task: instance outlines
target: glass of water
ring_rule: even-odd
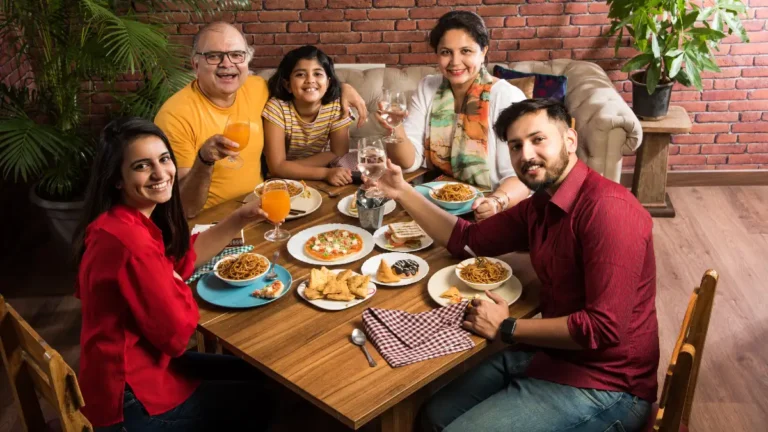
[[[391,128],[392,128],[391,133],[384,141],[386,143],[393,143],[397,142],[397,138],[395,136],[395,128],[404,122],[407,112],[406,96],[404,92],[394,91],[387,89],[383,89],[382,94],[382,98],[379,104],[379,108],[382,112],[382,117]]]
[[[358,142],[358,168],[362,174],[376,182],[384,173],[386,169],[386,154],[385,145],[380,138],[367,138],[363,137]],[[366,197],[371,198],[382,198],[386,196],[376,187],[372,187],[366,191]]]

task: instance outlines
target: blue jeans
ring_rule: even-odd
[[[477,367],[466,373],[438,391],[425,405],[418,416],[423,430],[452,432],[477,431],[489,432],[498,431],[552,432],[557,431],[582,432],[590,431],[603,432],[630,432],[642,430],[650,411],[650,403],[627,393],[589,389],[582,389],[526,377],[524,373],[534,353],[507,349],[493,356]]]
[[[150,432],[161,431],[165,432],[246,431],[257,431],[266,430],[274,407],[267,404],[267,393],[263,389],[266,378],[256,369],[243,360],[233,356],[188,352],[174,361],[174,366],[187,375],[203,380],[199,387],[184,402],[167,412],[151,417],[128,385],[124,392],[123,423],[103,428],[95,428],[96,432]]]

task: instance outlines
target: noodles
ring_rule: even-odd
[[[299,187],[296,183],[289,181],[285,181],[287,186],[290,197],[294,197],[302,193],[306,188]],[[255,194],[262,195],[264,185],[262,184],[255,187]]]
[[[268,262],[264,259],[256,255],[247,253],[243,253],[236,258],[226,260],[220,263],[217,268],[217,272],[222,278],[233,280],[242,280],[252,278],[265,272],[268,266]]]
[[[441,188],[433,192],[435,198],[441,201],[454,202],[460,202],[472,199],[477,194],[469,186],[459,183],[451,183],[445,185]]]
[[[507,278],[508,274],[508,270],[499,263],[491,261],[484,257],[479,257],[471,264],[466,265],[460,269],[460,277],[465,280],[472,283],[487,284],[499,282]]]

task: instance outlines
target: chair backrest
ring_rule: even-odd
[[[687,426],[689,423],[700,363],[703,355],[705,342],[718,280],[718,275],[716,271],[710,269],[705,272],[699,287],[695,288],[690,298],[688,305],[666,374],[661,397],[659,403],[659,410],[653,430],[678,432],[681,423]]]
[[[57,411],[63,432],[93,431],[91,424],[80,411],[85,404],[74,372],[64,361],[60,354],[49,346],[9,304],[0,295],[0,350],[14,395],[15,402],[20,412],[24,430],[33,431],[45,431],[49,429],[45,423],[37,394],[39,393]]]

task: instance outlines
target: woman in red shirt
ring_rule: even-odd
[[[257,200],[240,208],[209,230],[191,238],[181,203],[174,155],[166,135],[151,122],[140,118],[114,120],[103,130],[87,193],[84,219],[75,241],[79,270],[76,294],[82,301],[80,383],[86,404],[83,411],[97,430],[155,431],[258,430],[264,423],[263,403],[255,369],[235,357],[183,354],[200,318],[190,287],[184,283],[196,267],[211,260],[245,225],[265,218]],[[219,370],[228,374],[217,381],[209,379]]]

